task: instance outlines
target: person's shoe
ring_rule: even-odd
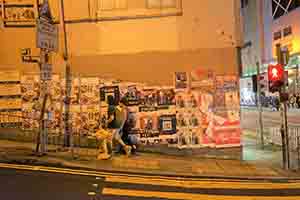
[[[106,160],[110,158],[111,156],[111,155],[106,153],[102,153],[98,155],[97,159],[100,160]]]
[[[125,150],[127,156],[128,156],[132,153],[131,152],[132,147],[127,145],[124,147],[124,151]]]

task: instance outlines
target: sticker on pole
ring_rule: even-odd
[[[46,81],[52,80],[52,65],[50,64],[42,64],[41,67],[41,80]]]

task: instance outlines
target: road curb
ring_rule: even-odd
[[[142,177],[146,177],[166,179],[176,179],[183,180],[181,179],[192,180],[201,180],[205,179],[214,180],[240,181],[257,181],[262,182],[260,181],[276,182],[280,183],[296,182],[300,181],[300,177],[298,178],[284,177],[268,177],[254,176],[250,177],[242,176],[234,176],[212,175],[194,175],[174,174],[154,173],[140,172],[136,172],[121,170],[112,170],[102,169],[96,170],[88,168],[79,167],[62,165],[56,167],[50,166],[33,165],[6,163],[0,162],[0,168],[15,169],[20,169],[25,170],[46,172],[83,175],[90,176],[118,175],[125,176]]]

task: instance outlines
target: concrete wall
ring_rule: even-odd
[[[251,45],[246,47],[242,51],[243,75],[250,75],[249,73],[257,72],[256,71],[256,63],[257,61],[261,61],[262,50],[261,46],[263,41],[262,42],[261,33],[260,14],[260,0],[250,0],[252,1],[248,1],[248,5],[244,8],[242,9],[244,26],[243,32],[244,40],[244,44],[249,43],[251,43]]]
[[[68,23],[67,28],[69,49],[73,72],[91,75],[107,73],[122,79],[137,81],[146,81],[150,83],[172,83],[172,72],[190,70],[196,67],[209,67],[215,69],[219,74],[226,73],[238,74],[237,55],[235,51],[236,41],[239,36],[236,31],[235,18],[237,0],[218,0],[218,4],[209,0],[194,1],[188,0],[182,0],[182,15],[177,15],[165,17],[154,16],[155,11],[150,12],[142,7],[141,0],[131,0],[127,12],[107,13],[99,12],[95,0],[88,6],[87,1],[65,0],[66,20],[81,20],[81,23]],[[21,48],[32,47],[33,53],[38,54],[38,49],[35,48],[35,28],[1,28],[0,33],[0,63],[1,69],[10,68],[17,68],[23,71],[38,70],[36,65],[22,63],[19,52]],[[60,51],[58,55],[53,55],[54,71],[63,72],[64,67]],[[148,15],[147,19],[136,19],[108,20],[114,15],[128,16],[132,17],[134,13]],[[59,20],[58,9],[58,0],[49,0],[55,20]],[[81,19],[95,19],[95,13],[101,21],[85,21]]]

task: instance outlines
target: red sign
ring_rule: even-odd
[[[283,81],[284,79],[284,67],[282,65],[278,64],[276,65],[269,65],[268,70],[268,77],[269,81],[275,82],[279,81]]]

